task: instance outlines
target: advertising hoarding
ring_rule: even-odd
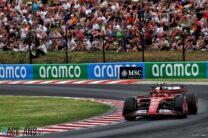
[[[148,62],[150,63],[145,63],[146,74],[146,78],[148,79],[159,78],[193,78],[191,79],[195,78],[199,79],[202,78],[206,78],[206,66],[205,62],[150,62],[152,63]]]
[[[40,65],[34,65],[33,69],[34,75],[34,80],[54,80],[59,79],[63,80],[68,79],[87,79],[87,65],[85,64],[42,64],[44,65],[38,64]]]
[[[33,78],[33,70],[32,65],[28,64],[0,64],[0,80],[32,80]]]
[[[144,68],[144,63],[140,62],[116,62],[114,63],[101,63],[95,64],[97,63],[88,64],[88,79],[107,79],[105,80],[119,79],[120,66],[121,67],[140,67]],[[143,68],[144,72],[143,70],[142,78],[145,78],[145,71]]]

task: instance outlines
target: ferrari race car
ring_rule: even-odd
[[[187,118],[188,114],[197,114],[198,106],[198,101],[197,97],[195,93],[186,93],[186,87],[184,86],[173,86],[162,83],[163,84],[159,84],[156,86],[152,87],[152,89],[149,93],[149,95],[141,95],[137,97],[133,97],[125,99],[123,109],[123,116],[126,120],[131,121],[135,120],[137,116],[141,116],[142,117],[147,116],[151,117],[156,116],[174,116],[178,118]]]

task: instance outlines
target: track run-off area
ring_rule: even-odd
[[[42,136],[35,136],[33,137],[55,138],[59,137],[64,138],[110,138],[110,137],[117,138],[123,138],[127,137],[136,138],[140,137],[151,138],[184,138],[188,137],[189,138],[208,137],[208,85],[187,85],[188,92],[195,92],[199,99],[199,109],[197,115],[189,115],[187,119],[176,119],[172,118],[160,119],[139,119],[135,121],[126,121],[124,120],[119,123],[95,127],[93,127],[77,130],[60,132],[50,133],[46,134]],[[14,95],[37,96],[47,96],[70,97],[90,98],[101,99],[107,99],[123,101],[126,97],[135,96],[142,94],[146,94],[151,88],[152,84],[134,84],[128,85],[122,84],[100,85],[102,84],[91,85],[81,84],[77,85],[69,84],[71,85],[55,84],[57,85],[51,84],[38,84],[34,85],[28,84],[27,85],[17,84],[10,85],[6,84],[0,84],[0,95]]]

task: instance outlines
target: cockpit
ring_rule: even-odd
[[[167,97],[171,95],[171,93],[170,92],[166,92],[162,91],[164,92],[157,91],[159,92],[154,91],[152,92],[150,92],[150,96],[153,97]]]

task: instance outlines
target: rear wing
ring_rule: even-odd
[[[179,91],[182,92],[180,91],[185,91],[183,92],[187,91],[187,87],[184,85],[164,85],[160,86],[156,85],[158,86],[154,86],[150,87],[152,88],[152,91],[157,90],[165,90],[174,91],[172,92],[177,91],[175,92]]]

